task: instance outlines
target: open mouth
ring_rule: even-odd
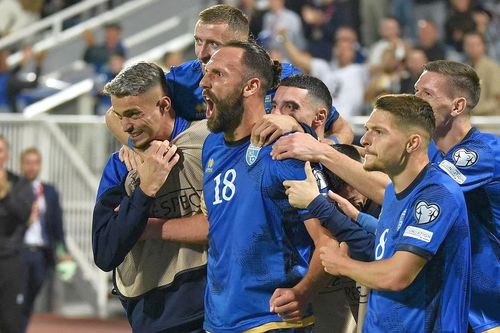
[[[206,118],[209,119],[212,115],[214,111],[215,104],[209,96],[208,92],[204,92],[203,95],[203,97],[206,102],[207,107],[206,110]]]

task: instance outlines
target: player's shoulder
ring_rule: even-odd
[[[450,177],[441,170],[435,165],[429,165],[425,176],[422,180],[417,190],[414,195],[415,200],[421,200],[426,198],[431,201],[447,202],[453,205],[458,205],[460,206],[465,203],[462,190],[458,184]]]
[[[491,173],[495,168],[499,168],[500,144],[499,137],[492,134],[479,132],[478,130],[472,129],[470,133],[459,143],[450,149],[450,150],[447,154],[447,159],[454,164],[454,166],[462,172],[473,173]]]
[[[281,63],[282,67],[281,75],[281,79],[294,75],[301,75],[302,73],[299,68],[289,63]]]
[[[176,66],[172,66],[169,71],[165,74],[168,80],[175,80],[179,77],[183,77],[186,75],[191,75],[196,73],[201,74],[202,74],[202,68],[200,63],[197,59],[185,62],[180,65]]]

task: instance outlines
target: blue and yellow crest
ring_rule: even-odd
[[[214,159],[210,158],[205,169],[205,173],[208,173],[213,172]]]
[[[250,144],[247,150],[245,159],[247,164],[250,166],[251,165],[257,160],[261,147],[254,146],[253,144]]]

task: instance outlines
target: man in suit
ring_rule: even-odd
[[[57,262],[57,272],[62,279],[70,278],[76,267],[71,257],[67,252],[65,244],[62,217],[62,211],[58,194],[54,186],[43,182],[39,178],[41,167],[41,153],[35,148],[28,148],[21,153],[21,173],[31,184],[35,200],[26,232],[24,238],[23,258],[26,266],[26,284],[24,310],[24,324],[26,328],[33,310],[34,302],[44,282],[50,278]]]

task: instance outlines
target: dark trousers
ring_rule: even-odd
[[[23,249],[23,258],[26,272],[25,273],[24,285],[25,289],[25,300],[23,308],[23,331],[25,331],[28,325],[34,306],[36,298],[42,287],[44,282],[51,276],[53,270],[48,261],[48,257],[46,251],[41,248],[28,247]]]
[[[24,266],[21,254],[2,258],[0,258],[0,333],[20,333],[24,331],[22,324],[23,319],[22,312],[23,314],[24,292],[24,281],[22,278],[24,275]]]

